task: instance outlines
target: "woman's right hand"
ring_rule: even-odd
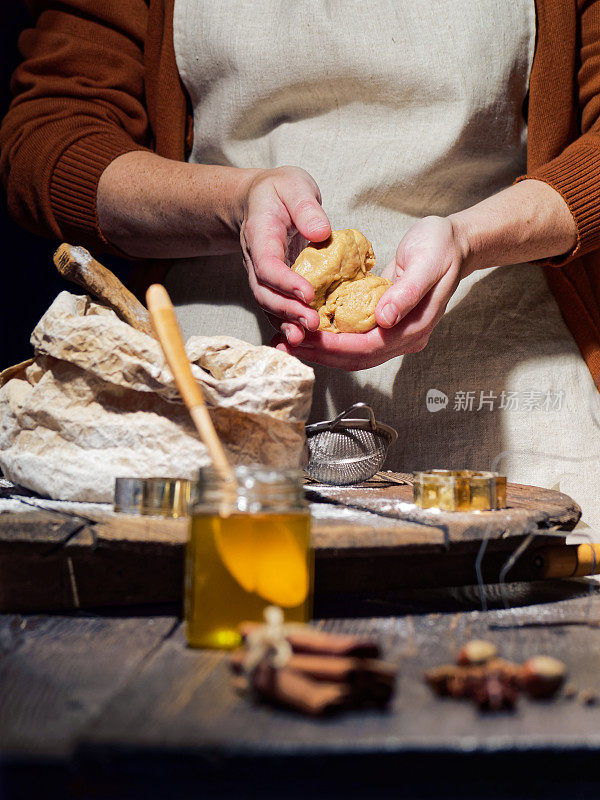
[[[314,298],[314,290],[310,283],[287,266],[285,260],[287,249],[299,235],[308,241],[324,241],[331,233],[331,225],[321,206],[321,195],[315,180],[304,170],[297,167],[286,166],[273,169],[259,171],[245,182],[241,194],[241,212],[240,241],[251,290],[259,306],[264,309],[293,347],[304,339],[304,330],[317,331],[319,324],[319,314],[308,305]]]
[[[331,234],[331,227],[322,206],[319,189],[313,178],[302,168],[287,166],[265,170],[177,162],[143,151],[125,153],[110,163],[100,178],[97,195],[97,210],[100,229],[107,240],[129,256],[137,258],[185,258],[238,252],[240,244],[253,296],[293,347],[303,342],[305,330],[315,331],[319,324],[319,314],[308,306],[315,294],[310,283],[285,265],[286,251],[309,240],[322,242]]]

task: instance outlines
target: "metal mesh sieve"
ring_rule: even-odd
[[[397,439],[397,432],[391,427],[376,421],[372,408],[364,403],[356,403],[332,420],[313,424],[306,426],[307,443],[309,458],[306,471],[309,476],[320,483],[336,485],[347,485],[359,483],[367,480],[380,470],[385,460],[389,446]],[[357,410],[366,412],[368,418],[350,418]]]

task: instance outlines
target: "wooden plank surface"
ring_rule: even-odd
[[[0,518],[0,611],[30,612],[48,610],[63,610],[146,603],[179,603],[183,592],[183,564],[186,527],[182,520],[177,524],[178,538],[170,541],[112,540],[104,537],[102,528],[72,522],[57,526],[54,518],[49,521],[36,512],[36,521],[25,520],[26,541],[20,541],[21,529],[16,525],[10,539],[2,538],[2,518]],[[475,582],[477,549],[471,542],[450,544],[447,548],[440,543],[414,547],[410,551],[404,548],[315,548],[315,604],[324,611],[338,594],[367,593],[372,597],[388,590],[468,584]],[[523,539],[515,537],[488,543],[481,566],[483,581],[497,581],[504,565]],[[550,540],[540,534],[532,541],[510,573],[511,580],[531,580],[540,575],[534,552]],[[356,526],[357,535],[366,536],[372,530],[381,530],[379,518],[373,524],[363,518]],[[314,522],[315,539],[329,523],[326,516]],[[35,538],[28,538],[27,525],[37,526]],[[51,525],[49,538],[44,535],[45,524]],[[338,521],[332,520],[332,531],[337,530]]]
[[[562,582],[540,587],[509,587],[508,602],[524,604],[507,610],[448,612],[447,596],[433,613],[322,620],[314,624],[323,629],[365,634],[379,639],[386,658],[397,664],[399,683],[392,707],[387,712],[351,712],[316,721],[258,704],[234,691],[223,653],[187,649],[181,628],[172,617],[117,617],[84,615],[0,617],[0,785],[3,797],[153,798],[164,797],[328,797],[454,797],[458,787],[462,797],[595,797],[598,786],[596,764],[600,754],[600,708],[564,698],[542,703],[521,700],[515,714],[480,715],[469,703],[435,698],[421,679],[424,669],[451,659],[466,639],[476,636],[494,640],[505,657],[521,660],[537,651],[563,658],[577,687],[600,692],[600,596],[589,597],[581,582]],[[461,599],[466,606],[478,600],[465,591]],[[499,794],[498,781],[510,794]],[[541,602],[540,588],[549,602]]]
[[[571,531],[581,516],[581,509],[573,499],[562,493],[544,488],[511,483],[507,483],[507,507],[493,512],[440,512],[408,507],[412,502],[412,486],[385,485],[380,482],[349,487],[307,486],[307,493],[309,498],[347,508],[358,509],[400,521],[401,525],[411,523],[426,529],[434,536],[436,531],[442,534],[446,543],[465,541],[479,541],[485,536],[491,539],[509,536],[522,536],[534,531],[558,528]],[[394,542],[389,540],[373,541],[373,546],[400,546],[403,535],[398,527],[398,540]],[[331,540],[329,546],[344,547],[346,543],[339,539]],[[397,477],[402,477],[401,473],[392,473]],[[328,546],[328,541],[324,541],[322,546]],[[348,545],[356,546],[355,540]]]
[[[482,637],[494,640],[503,656],[520,661],[538,652],[558,656],[569,666],[569,679],[580,688],[600,693],[600,595],[589,597],[580,582],[557,587],[558,602],[482,612],[436,613],[321,621],[314,624],[323,629],[373,636],[381,643],[385,658],[397,664],[399,681],[393,707],[387,712],[350,712],[316,722],[293,713],[259,705],[234,690],[223,652],[194,650],[186,647],[182,627],[171,617],[106,617],[83,615],[35,617],[0,617],[0,642],[4,652],[0,668],[0,751],[3,757],[20,755],[72,758],[78,751],[107,760],[124,752],[147,753],[148,757],[184,750],[193,758],[226,760],[254,754],[285,755],[418,751],[481,752],[544,748],[600,750],[600,706],[586,706],[562,696],[552,703],[521,700],[516,714],[480,715],[471,704],[435,698],[421,678],[424,669],[453,659],[460,646],[469,638]]]
[[[533,702],[521,698],[516,714],[479,714],[471,704],[434,697],[422,679],[424,669],[453,660],[462,643],[471,638],[488,638],[496,643],[502,656],[519,661],[537,653],[551,654],[568,664],[570,680],[580,688],[600,693],[600,629],[583,624],[590,616],[596,624],[600,618],[600,597],[594,596],[592,607],[587,597],[567,600],[559,604],[501,611],[348,620],[332,620],[319,624],[323,629],[374,636],[381,642],[385,658],[399,665],[398,691],[390,712],[351,712],[319,722],[292,713],[254,704],[234,690],[223,653],[188,649],[180,629],[147,661],[137,680],[123,689],[85,733],[81,745],[106,759],[112,750],[166,752],[183,748],[196,757],[209,758],[216,753],[223,758],[264,753],[286,755],[417,751],[482,752],[526,749],[600,749],[600,705],[589,707],[561,696],[553,702]]]
[[[112,697],[137,675],[144,662],[174,630],[179,621],[173,616],[134,616],[126,618],[84,616],[28,617],[13,615],[0,617],[0,748],[4,758],[22,753],[43,755],[47,757],[66,757],[71,753],[77,737]]]
[[[348,487],[335,487],[312,484],[306,486],[307,497],[321,505],[330,507],[330,519],[322,525],[318,517],[315,521],[313,545],[316,549],[393,548],[413,548],[427,545],[525,535],[532,531],[561,528],[571,530],[580,518],[581,510],[572,498],[557,491],[518,484],[507,484],[507,508],[491,512],[438,512],[419,509],[412,504],[412,486],[394,484],[381,480],[372,480],[358,486]],[[89,507],[80,519],[92,524],[97,542],[155,542],[163,544],[179,544],[186,539],[186,522],[182,519],[176,520],[156,517],[108,514],[90,511]],[[0,541],[11,539],[26,542],[31,536],[32,524],[19,535],[19,516],[22,520],[26,514],[1,514],[0,519]],[[369,523],[361,528],[352,517],[350,510],[368,512]],[[47,517],[55,526],[57,514]],[[390,473],[397,478],[408,477],[400,473]],[[76,519],[76,512],[69,512]]]

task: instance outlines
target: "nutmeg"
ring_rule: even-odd
[[[522,666],[520,673],[519,680],[522,689],[528,693],[530,697],[537,699],[550,698],[556,693],[564,681],[567,671],[565,664],[557,659],[549,656],[540,655],[529,658]]]
[[[484,664],[497,656],[497,647],[492,643],[485,640],[471,640],[464,645],[458,654],[457,661],[458,664],[464,666]]]

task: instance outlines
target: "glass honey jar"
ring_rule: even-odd
[[[240,645],[239,624],[244,621],[262,622],[265,608],[274,604],[283,610],[286,621],[307,622],[312,613],[313,557],[310,542],[310,512],[303,493],[302,474],[299,470],[285,470],[264,466],[240,466],[235,469],[236,485],[227,484],[212,470],[201,470],[196,504],[192,507],[185,562],[185,594],[184,601],[187,642],[193,647],[231,648]]]

